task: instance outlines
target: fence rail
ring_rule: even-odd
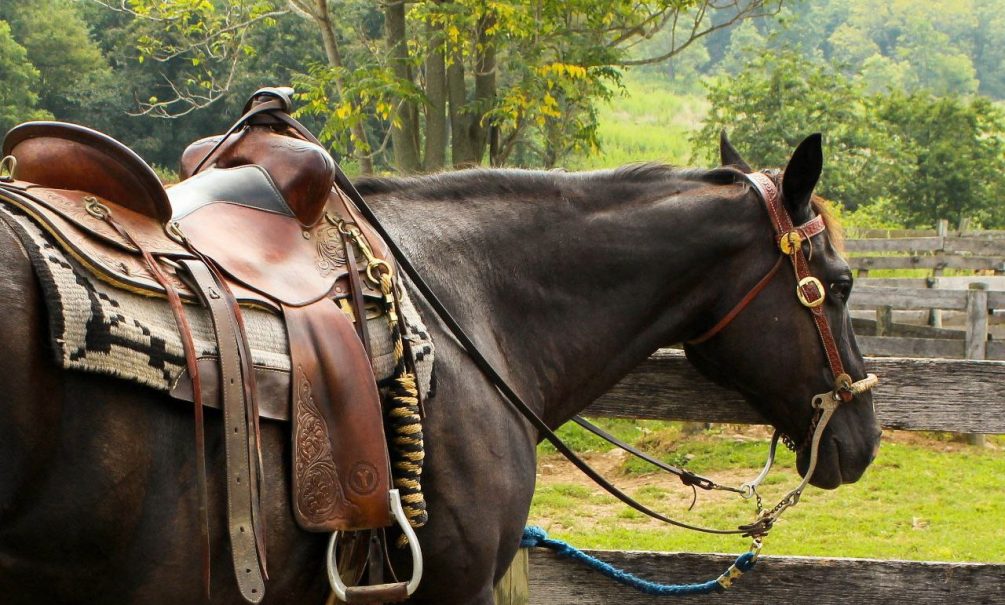
[[[951,602],[1002,603],[1001,587],[1005,584],[1005,565],[834,558],[765,556],[758,563],[758,567],[731,588],[730,597],[738,602],[760,604],[813,602],[818,605],[853,603],[910,603],[914,605],[940,605]],[[1005,433],[1005,362],[937,359],[867,358],[866,367],[882,378],[875,392],[877,417],[885,428],[966,432]],[[762,424],[766,421],[734,392],[715,385],[698,374],[679,350],[661,349],[586,411],[589,415],[688,421]],[[556,557],[549,552],[537,550],[530,555],[530,603],[537,605],[582,605],[587,604],[638,605],[653,603],[657,600],[616,583],[580,565]],[[607,551],[589,551],[603,559],[639,575],[655,579],[713,578],[731,563],[736,555]],[[686,601],[718,597],[681,597]]]

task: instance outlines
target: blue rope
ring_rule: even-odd
[[[526,526],[520,544],[521,548],[543,547],[553,550],[558,554],[579,561],[608,577],[622,584],[629,586],[646,594],[658,596],[677,596],[723,592],[740,575],[753,567],[757,557],[756,552],[749,551],[740,555],[729,569],[716,579],[694,584],[662,584],[641,578],[585,553],[563,541],[549,538],[542,528],[534,526]]]

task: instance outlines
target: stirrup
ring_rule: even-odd
[[[389,494],[391,512],[408,541],[413,563],[413,569],[412,578],[406,583],[402,582],[362,587],[347,587],[340,576],[335,559],[335,551],[340,531],[332,532],[326,556],[326,563],[328,576],[331,587],[338,600],[347,603],[354,603],[352,597],[366,593],[370,593],[382,591],[394,592],[404,588],[404,598],[413,595],[421,580],[423,572],[423,561],[420,547],[417,538],[404,513],[398,489],[390,489]]]

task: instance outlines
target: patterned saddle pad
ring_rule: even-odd
[[[42,288],[48,312],[51,343],[58,363],[63,368],[100,373],[132,381],[162,391],[171,391],[185,371],[185,360],[176,322],[164,301],[113,287],[93,277],[60,249],[27,217],[0,205],[0,219],[10,227],[27,251]],[[258,370],[290,371],[287,337],[282,317],[266,310],[242,307],[254,365]],[[422,396],[431,396],[433,345],[417,312],[403,290],[401,308]],[[368,319],[374,372],[378,382],[390,378],[394,367],[391,335],[385,318],[381,316]],[[206,309],[188,305],[186,309],[198,355],[203,358],[217,356],[215,337],[209,313]]]

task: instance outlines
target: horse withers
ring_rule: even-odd
[[[424,277],[515,391],[553,428],[568,420],[663,345],[697,340],[723,321],[777,263],[780,248],[773,224],[740,156],[724,141],[724,168],[687,171],[648,164],[582,174],[509,170],[471,170],[425,177],[362,180],[358,188]],[[28,258],[12,231],[0,223],[0,327],[5,349],[0,365],[0,592],[7,603],[204,603],[197,544],[199,539],[191,409],[154,390],[102,376],[62,370],[52,361],[45,308]],[[515,554],[533,495],[538,431],[507,404],[420,297],[415,298],[436,343],[436,395],[425,403],[426,460],[423,480],[430,521],[417,532],[425,557],[425,577],[409,603],[491,604],[492,588]],[[796,445],[804,442],[814,420],[813,396],[835,390],[834,377],[814,319],[796,297],[797,273],[783,265],[724,327],[705,341],[685,346],[689,358],[707,376],[738,391]],[[263,420],[261,438],[270,565],[266,603],[323,602],[329,590],[323,572],[326,536],[304,532],[293,522],[288,487],[289,426]],[[874,456],[880,434],[868,391],[841,404],[822,434],[812,484],[829,488],[858,479]],[[853,281],[827,230],[800,242],[809,271],[824,286],[822,309],[844,370],[856,382],[865,376],[845,304]],[[221,417],[211,409],[206,416],[214,603],[242,602],[231,576],[225,527]],[[819,136],[801,143],[777,183],[780,201],[796,226],[810,221],[824,208],[811,196],[823,163]],[[399,575],[408,576],[407,552],[393,561]],[[805,473],[810,453],[802,448],[797,465]]]

